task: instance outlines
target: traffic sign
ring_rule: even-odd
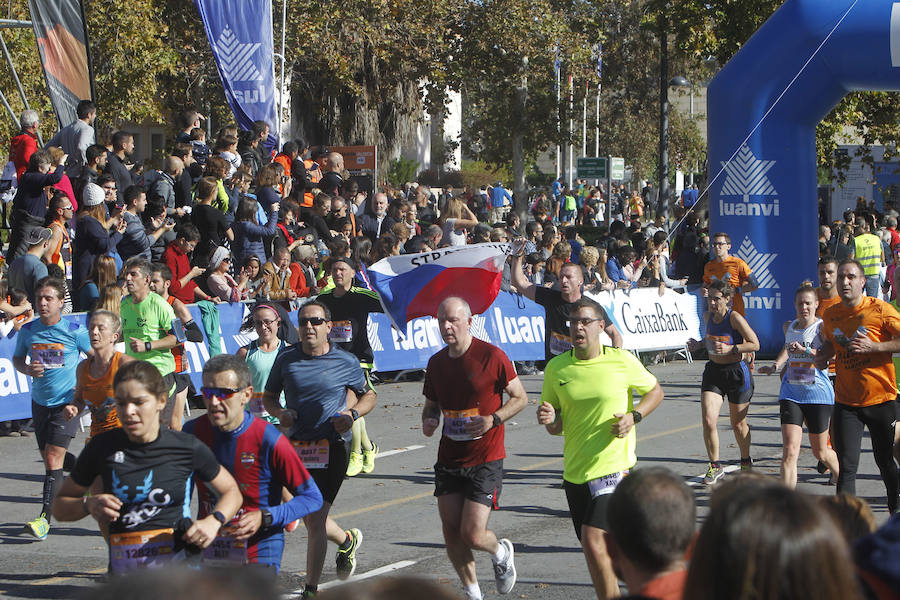
[[[577,159],[577,177],[580,179],[607,179],[607,159],[604,157],[583,157]]]
[[[610,176],[611,180],[623,180],[625,176],[625,165],[624,158],[618,157],[611,157]]]

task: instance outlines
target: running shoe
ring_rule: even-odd
[[[311,598],[315,598],[317,596],[317,592],[305,589],[302,593],[300,597],[303,600]]]
[[[25,524],[25,530],[39,540],[45,540],[49,534],[50,526],[49,522],[44,513],[42,513],[39,517]]]
[[[740,471],[752,471],[753,467],[753,461],[751,457],[744,459],[743,457],[740,461]]]
[[[359,474],[363,469],[363,453],[351,452],[346,474],[349,477],[353,477]]]
[[[376,457],[379,452],[379,448],[376,443],[372,441],[372,446],[370,450],[363,450],[362,455],[362,473],[371,473],[374,469],[374,462]]]
[[[516,571],[514,563],[514,547],[510,540],[503,538],[497,542],[507,548],[507,558],[501,563],[493,563],[496,587],[499,594],[506,594],[510,592],[516,583]]]
[[[354,528],[346,531],[347,535],[351,538],[349,548],[343,549],[339,547],[336,554],[336,572],[339,579],[345,580],[352,576],[357,566],[356,553],[363,540],[363,535],[359,529]]]
[[[285,531],[290,533],[291,532],[295,531],[298,527],[300,522],[300,518],[296,520],[289,523],[284,527]]]
[[[717,464],[713,463],[709,463],[708,469],[703,479],[703,483],[706,485],[712,485],[724,476],[725,472],[724,468]]]

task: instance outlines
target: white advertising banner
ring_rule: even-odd
[[[588,293],[584,294],[603,306],[623,336],[624,348],[635,351],[645,351],[683,348],[690,338],[701,339],[701,315],[705,307],[705,301],[692,293],[678,293],[668,288],[664,289],[662,295],[657,288],[639,288],[628,290],[616,290],[612,292]]]

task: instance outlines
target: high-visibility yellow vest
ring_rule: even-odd
[[[880,266],[881,266],[882,244],[879,237],[871,233],[867,233],[854,238],[855,258],[862,266],[866,276],[878,275]]]

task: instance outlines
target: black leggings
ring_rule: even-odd
[[[869,429],[874,458],[886,488],[888,509],[892,513],[896,511],[900,486],[900,479],[893,459],[894,427],[896,416],[895,401],[864,407],[854,407],[838,403],[835,404],[832,420],[834,437],[833,444],[839,460],[840,472],[836,491],[856,495],[856,474],[858,469],[864,426]]]

